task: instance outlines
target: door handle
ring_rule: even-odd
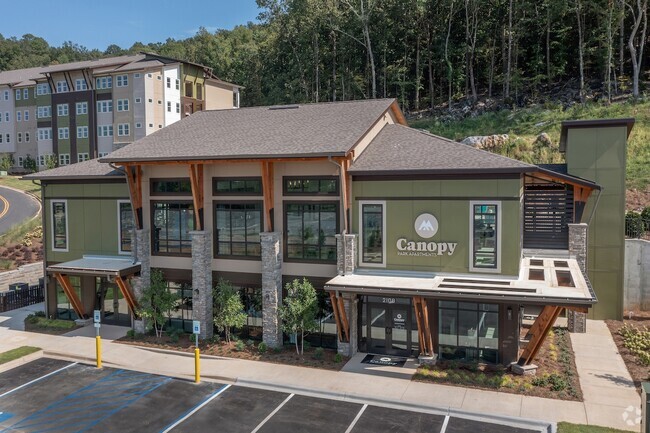
[[[385,329],[386,335],[392,335],[392,327],[386,327]]]

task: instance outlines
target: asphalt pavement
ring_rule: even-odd
[[[0,236],[13,226],[33,217],[39,212],[40,205],[36,199],[25,193],[6,187],[0,186]]]

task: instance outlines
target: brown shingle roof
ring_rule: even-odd
[[[504,173],[534,171],[534,166],[509,158],[482,150],[419,130],[400,125],[386,125],[350,167],[350,172],[354,174],[434,174],[439,173],[460,174],[468,172],[481,173]]]
[[[72,179],[84,179],[103,178],[107,176],[116,177],[125,176],[122,172],[113,168],[108,163],[101,163],[96,159],[86,161],[30,174],[22,177],[25,179],[34,180],[63,179],[69,178]]]
[[[393,99],[374,100],[311,104],[280,107],[258,107],[198,112],[120,149],[101,159],[106,162],[231,159],[324,156],[345,155],[368,130],[391,106]]]

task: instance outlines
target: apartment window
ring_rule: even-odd
[[[113,110],[113,102],[110,100],[107,100],[103,101],[98,101],[97,104],[97,111],[102,113],[106,113],[114,111]]]
[[[176,90],[180,90],[180,81],[181,80],[177,79],[175,81],[175,88]]]
[[[21,121],[22,117],[22,113],[21,111],[17,111],[16,114],[16,121],[19,122]]]
[[[101,158],[106,156],[110,153],[108,152],[99,152],[99,158]]]
[[[153,123],[149,123],[149,127],[152,128],[153,128]]]
[[[152,103],[153,101],[152,97],[151,99],[150,97],[148,100],[149,103]]]
[[[339,179],[335,177],[283,177],[284,195],[339,195]]]
[[[132,208],[130,202],[126,200],[118,200],[118,232],[119,240],[118,238],[119,254],[125,254],[132,251],[131,240],[131,232],[134,227]]]
[[[142,128],[142,123],[139,122],[135,124],[135,126],[137,129]]]
[[[29,99],[29,89],[25,88],[27,89],[23,89],[23,99],[25,100]]]
[[[85,79],[76,79],[75,83],[75,87],[76,91],[79,91],[88,90],[88,87],[86,82]]]
[[[29,132],[25,132],[24,134],[25,138],[25,142],[27,143],[30,142],[30,134]]]
[[[11,141],[11,136],[8,132],[5,136],[5,139],[6,143],[10,143]]]
[[[24,121],[29,121],[29,110],[25,110],[24,113],[24,117],[23,115]]]
[[[262,194],[262,181],[260,177],[254,177],[250,178],[213,178],[213,195],[256,195],[258,196]]]
[[[57,104],[57,114],[59,117],[64,116],[68,116],[69,114],[69,108],[68,104]]]
[[[156,77],[158,80],[162,80],[162,76],[161,75],[157,75]]]
[[[161,105],[162,103],[162,101],[161,100],[157,100],[158,105]]]
[[[142,98],[138,97],[139,98],[135,98],[135,103],[140,103],[142,102]]]
[[[84,138],[88,138],[88,126],[78,126],[77,129],[77,138],[80,139]]]
[[[61,166],[70,164],[70,155],[68,154],[59,154],[59,165]]]
[[[482,304],[469,302],[441,301],[439,303],[438,336],[439,348],[438,352],[440,357],[445,360],[461,360],[465,362],[483,362],[495,364],[499,362],[498,356],[499,342],[499,304]]]
[[[5,121],[8,122],[10,121],[10,112],[6,112],[5,115]]]
[[[147,78],[152,78],[152,74],[150,73],[148,73],[147,76]]]
[[[128,86],[128,75],[120,75],[116,76],[116,87],[124,87]]]
[[[22,132],[18,132],[17,135],[17,141],[18,143],[22,143]]]
[[[60,127],[62,128],[58,128],[58,139],[69,139],[69,128],[67,127]]]
[[[193,93],[193,87],[191,82],[185,82],[185,96],[188,97],[193,98],[194,94]]]
[[[190,231],[194,230],[194,211],[192,203],[180,202],[152,202],[152,251],[156,254],[183,255],[191,255],[191,242]]]
[[[191,184],[189,179],[185,178],[179,179],[150,179],[151,189],[150,195],[191,195]]]
[[[118,112],[129,111],[129,100],[127,99],[118,99],[117,102],[117,110]]]
[[[51,140],[52,138],[52,132],[51,128],[38,128],[37,133],[37,141],[47,140]]]
[[[36,89],[36,94],[39,95],[46,95],[51,93],[51,91],[50,87],[48,83],[38,83]]]
[[[0,136],[0,143],[4,142],[3,141],[3,137],[4,137],[1,133]]]
[[[68,230],[67,207],[67,200],[51,200],[52,246],[52,250],[59,251],[68,251]]]
[[[338,232],[339,215],[337,203],[301,202],[303,203],[285,203],[285,232],[286,258],[290,260],[301,260],[325,262],[336,262],[336,241],[335,236]]]
[[[77,102],[76,105],[76,115],[80,115],[87,114],[88,110],[88,103],[86,102]]]
[[[78,153],[77,157],[77,161],[80,162],[86,161],[89,160],[89,153]]]
[[[141,76],[141,74],[139,73],[135,73],[134,76],[134,78],[140,78]]]
[[[176,107],[175,106],[176,110],[176,113],[180,113],[180,103],[176,103],[175,105]]]
[[[67,81],[58,81],[56,84],[57,89],[57,93],[69,92],[69,89]]]
[[[24,165],[24,157],[20,156],[18,157],[18,161],[17,163],[18,167],[23,167]]]
[[[471,245],[470,250],[470,271],[475,271],[500,272],[500,235],[501,225],[500,202],[487,201],[483,202],[471,201],[470,240]]]
[[[112,88],[112,77],[110,76],[103,76],[105,77],[100,77],[96,78],[96,88],[99,89],[105,89]]]
[[[118,124],[118,136],[128,136],[130,133],[130,125],[129,123],[125,123],[123,124]]]
[[[171,79],[172,78],[168,77],[166,79],[166,86],[167,88],[171,88]]]
[[[10,91],[6,90],[4,92],[4,100],[7,101],[9,100],[9,92]]]
[[[172,109],[171,103],[169,100],[167,103],[167,111],[170,112],[171,112],[171,107]]]
[[[17,100],[21,100],[21,96],[22,94],[20,89],[17,89],[15,92],[15,99]]]
[[[37,118],[44,118],[51,117],[51,106],[41,106],[37,107]]]
[[[240,203],[219,203],[215,204],[216,249],[215,256],[246,256],[259,257],[261,253],[260,236],[262,229],[262,212],[263,206],[261,202],[244,202]]]
[[[39,155],[37,160],[38,166],[44,166],[45,164],[45,160],[44,155]]]
[[[101,137],[108,137],[113,136],[113,125],[99,125],[98,128],[98,136]]]
[[[202,84],[198,83],[196,85],[196,99],[202,100],[203,98],[203,88]]]

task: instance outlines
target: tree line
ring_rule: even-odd
[[[597,94],[608,100],[620,94],[642,95],[647,74],[643,66],[647,63],[647,0],[256,0],[260,9],[259,21],[212,33],[203,28],[193,37],[150,44],[134,43],[129,49],[111,45],[105,51],[91,50],[69,41],[58,47],[51,47],[41,38],[31,35],[0,40],[0,70],[20,68],[146,51],[203,64],[212,68],[218,77],[244,86],[242,105],[248,105],[333,101],[382,97],[397,97],[405,111],[416,111],[450,105],[457,100],[476,101],[484,97],[498,99],[508,104],[524,104],[529,100],[571,90],[580,101]]]

